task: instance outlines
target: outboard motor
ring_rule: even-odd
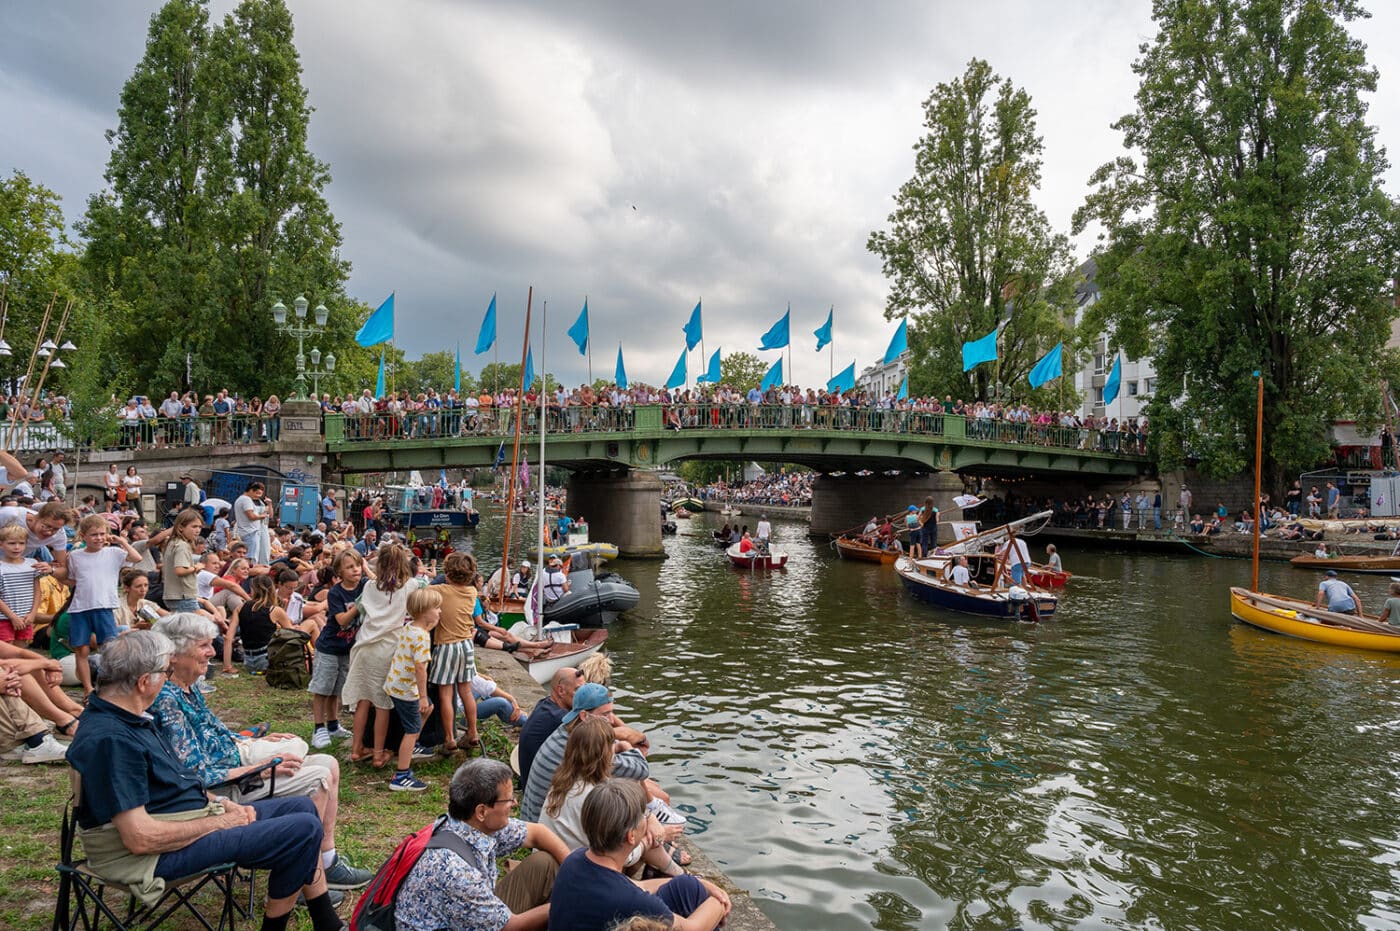
[[[1008,598],[1014,607],[1014,613],[1023,620],[1033,623],[1040,623],[1038,608],[1026,589],[1017,585],[1012,585],[1008,591]]]

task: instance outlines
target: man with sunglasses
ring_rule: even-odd
[[[395,911],[397,931],[436,931],[443,928],[498,931],[508,926],[514,931],[544,930],[548,923],[550,893],[558,867],[570,853],[568,846],[547,827],[511,817],[515,802],[511,769],[504,764],[487,758],[475,758],[458,767],[448,787],[448,815],[435,833],[452,846],[427,848],[400,885]],[[525,846],[535,851],[502,877],[498,873],[497,860]]]

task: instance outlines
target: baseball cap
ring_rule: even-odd
[[[1325,575],[1329,577],[1337,577],[1338,574],[1336,570],[1330,569],[1326,571]]]
[[[576,719],[582,711],[591,711],[611,702],[611,698],[606,687],[598,683],[586,683],[578,688],[574,694],[572,708],[562,719],[562,723],[567,724]]]
[[[920,509],[915,505],[910,505],[907,510],[910,512],[915,512]]]

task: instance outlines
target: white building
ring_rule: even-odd
[[[870,392],[877,397],[883,397],[887,391],[894,394],[898,393],[906,375],[910,351],[906,350],[890,363],[877,363],[867,367],[856,378],[856,389]]]
[[[1119,396],[1110,404],[1104,405],[1104,388],[1115,357],[1115,348],[1109,344],[1106,336],[1101,334],[1094,343],[1083,367],[1074,374],[1074,386],[1082,397],[1080,415],[1121,419],[1141,417],[1156,387],[1156,372],[1150,360],[1131,360],[1124,358],[1121,366]],[[1095,280],[1097,266],[1092,257],[1080,267],[1085,280],[1076,287],[1077,307],[1075,313],[1075,325],[1080,324],[1088,308],[1099,299],[1100,292]]]

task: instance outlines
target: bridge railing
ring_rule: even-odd
[[[224,416],[164,418],[136,421],[118,421],[114,437],[99,448],[134,450],[138,449],[208,447],[223,445],[247,445],[277,441],[280,437],[280,418],[246,415]],[[15,451],[30,452],[54,449],[87,451],[99,447],[91,438],[79,436],[71,420],[36,422],[29,424],[15,445]],[[5,423],[3,435],[7,442],[13,428]]]
[[[1126,432],[971,418],[946,413],[814,406],[726,404],[677,404],[668,406],[546,408],[546,427],[553,435],[664,429],[680,431],[713,430],[825,430],[957,438],[1018,445],[1145,455],[1145,437]],[[514,408],[480,410],[460,409],[398,413],[332,414],[325,416],[324,431],[328,443],[382,442],[390,440],[480,436],[511,436],[514,431]],[[522,432],[529,434],[539,430],[538,408],[524,411]]]

